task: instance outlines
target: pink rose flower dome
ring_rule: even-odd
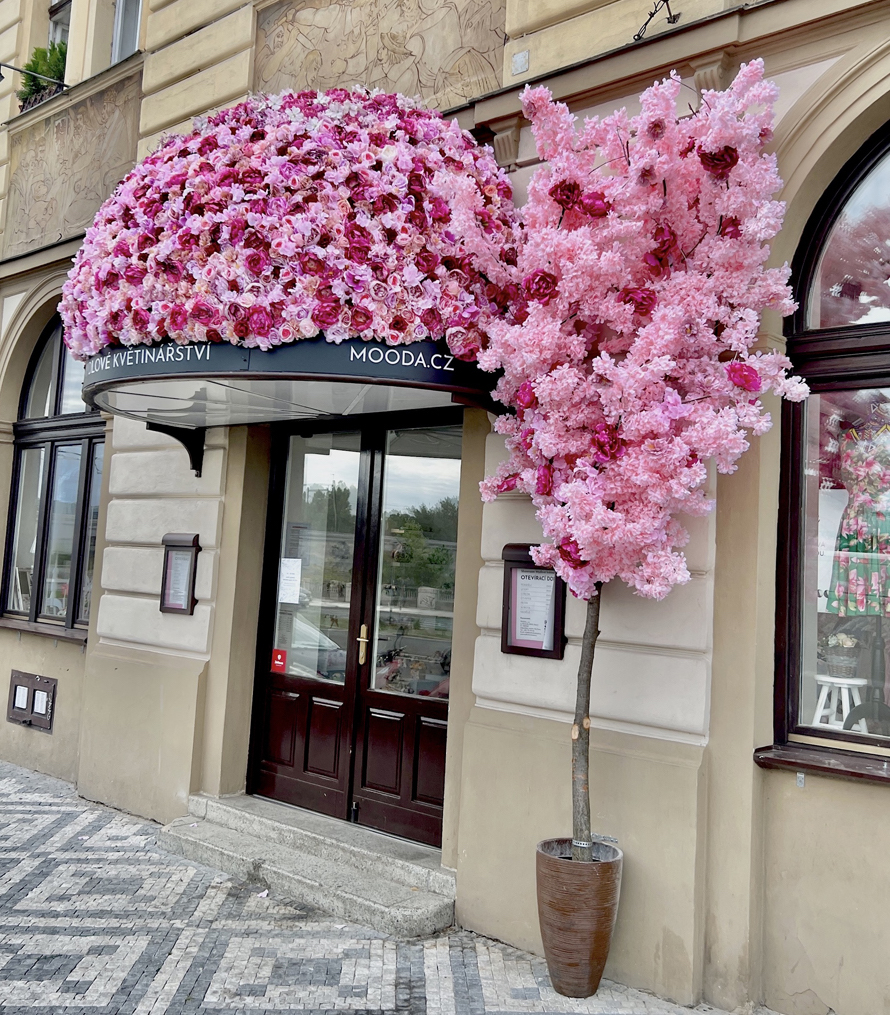
[[[60,307],[68,345],[75,357],[86,358],[105,348],[174,341],[181,344],[211,341],[265,349],[322,333],[332,343],[358,337],[400,344],[455,335],[455,355],[473,359],[483,340],[484,325],[508,307],[509,261],[517,239],[510,184],[490,153],[454,123],[402,96],[339,89],[255,98],[198,122],[190,135],[172,136],[132,170],[97,213],[66,282]]]

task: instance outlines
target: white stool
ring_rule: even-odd
[[[852,708],[861,704],[860,688],[867,685],[867,679],[858,677],[839,677],[826,674],[817,674],[815,680],[820,688],[812,725],[826,725],[841,729]],[[868,734],[867,726],[864,719],[856,723],[859,732]],[[841,717],[838,721],[837,712],[840,705]]]

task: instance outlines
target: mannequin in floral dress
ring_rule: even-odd
[[[837,536],[827,611],[842,617],[890,617],[890,403],[873,404],[870,416],[860,424],[848,430],[840,439],[840,474],[850,497],[842,515]],[[884,682],[888,670],[881,622],[877,621],[872,635],[871,682],[883,716],[886,697]]]
[[[842,616],[878,615],[890,617],[890,403],[875,406],[867,421],[847,431],[840,440],[840,464],[841,478],[850,496],[839,525],[827,610]]]

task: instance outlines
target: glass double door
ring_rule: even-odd
[[[302,430],[278,436],[274,449],[249,791],[433,845],[440,843],[452,636],[461,442],[459,416],[444,417],[413,417],[402,426],[375,422],[350,430]]]

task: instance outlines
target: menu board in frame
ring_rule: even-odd
[[[537,566],[531,558],[529,544],[508,544],[503,547],[504,582],[501,649],[503,653],[528,655],[544,658],[563,659],[566,641],[564,632],[565,620],[565,584],[551,568]]]
[[[160,612],[192,615],[197,601],[195,595],[196,565],[197,555],[200,550],[198,534],[169,533],[164,535],[162,540],[165,551],[160,606]]]

